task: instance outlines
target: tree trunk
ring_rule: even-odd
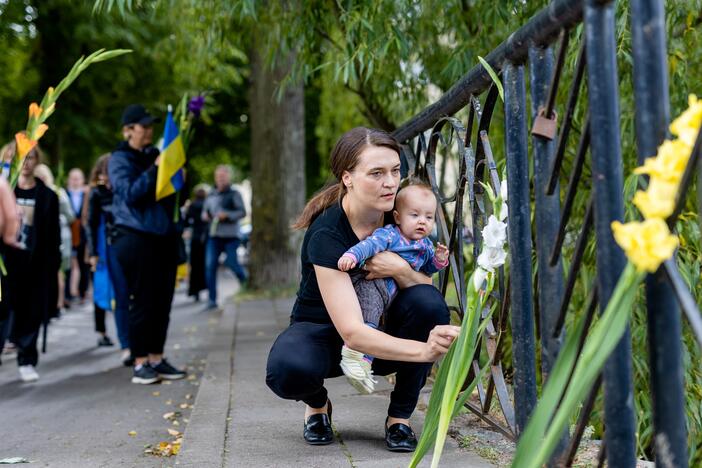
[[[250,271],[250,283],[253,289],[279,288],[294,285],[299,279],[299,248],[302,236],[300,232],[291,231],[290,226],[305,204],[305,167],[304,91],[302,83],[289,84],[279,100],[276,96],[277,86],[288,71],[295,58],[294,54],[278,58],[273,69],[265,64],[255,47],[251,55],[251,93],[250,98],[251,136],[252,224]]]

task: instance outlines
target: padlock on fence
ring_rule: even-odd
[[[537,115],[534,121],[531,133],[534,135],[551,140],[555,138],[557,131],[557,113],[553,110],[549,119],[545,114],[545,107],[539,107]]]

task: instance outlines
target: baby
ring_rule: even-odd
[[[431,275],[439,271],[447,266],[449,253],[447,247],[439,243],[435,251],[432,242],[427,238],[433,230],[434,218],[437,208],[437,200],[429,185],[419,182],[413,182],[398,192],[393,216],[396,224],[377,229],[367,238],[352,247],[341,256],[338,262],[339,271],[349,271],[381,251],[393,251],[403,258],[416,270]],[[397,292],[398,286],[392,278],[370,281],[364,280],[360,275],[353,275],[352,280],[359,300],[365,324],[378,329],[381,317]],[[373,357],[354,350],[344,345],[342,349],[342,358],[340,366],[352,385],[363,393],[373,392],[373,383],[371,367]]]

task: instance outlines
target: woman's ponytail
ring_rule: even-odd
[[[302,212],[295,222],[291,227],[297,230],[304,229],[308,227],[320,213],[333,204],[339,202],[345,190],[343,183],[335,182],[328,184],[321,190],[315,194],[312,198],[305,206]]]

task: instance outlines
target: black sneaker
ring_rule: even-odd
[[[173,366],[164,359],[163,359],[156,365],[151,364],[151,366],[158,375],[160,377],[167,380],[176,380],[184,378],[186,376],[186,372],[178,369]]]
[[[140,366],[134,368],[133,376],[131,382],[137,384],[152,384],[160,381],[159,374],[147,363]]]
[[[98,339],[97,343],[98,347],[109,347],[114,346],[114,344],[110,338],[107,335],[103,335]]]

